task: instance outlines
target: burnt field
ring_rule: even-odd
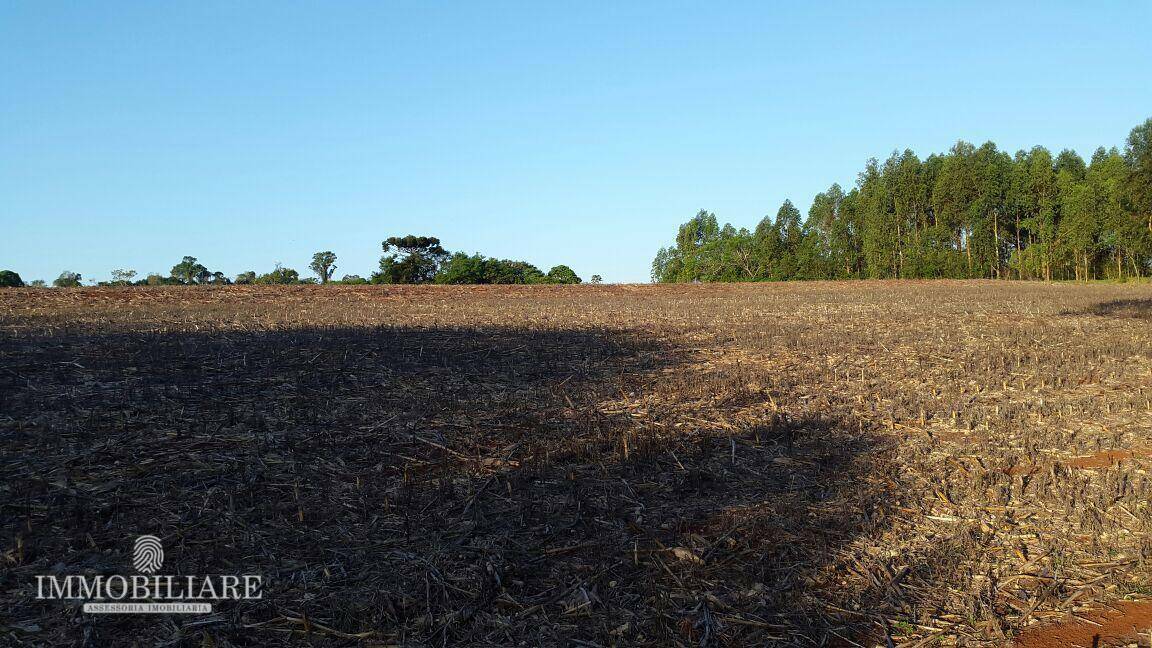
[[[958,282],[643,286],[164,288],[0,291],[0,645],[332,646],[557,645],[599,646],[888,645],[1036,646],[1148,644],[1152,620],[1152,466],[1152,286]],[[218,603],[212,615],[100,615],[80,613],[79,603],[34,600],[36,574],[132,574],[132,541],[144,533],[162,539],[165,574],[261,574],[265,582],[263,599]]]

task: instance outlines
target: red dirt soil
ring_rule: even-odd
[[[1088,456],[1076,457],[1068,461],[1068,465],[1073,468],[1088,469],[1107,468],[1126,460],[1132,459],[1137,454],[1132,451],[1126,450],[1110,450]]]
[[[1136,641],[1142,646],[1148,645],[1152,628],[1152,600],[1146,601],[1122,601],[1114,604],[1113,608],[1078,615],[1058,624],[1034,626],[1021,633],[1016,642],[1017,648],[1071,648],[1081,646],[1091,648],[1128,645]]]

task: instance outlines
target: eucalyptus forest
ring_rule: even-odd
[[[1152,118],[1132,130],[1123,149],[1099,147],[1088,161],[1068,148],[1055,155],[1042,146],[1009,154],[990,141],[978,146],[960,140],[948,152],[921,159],[912,150],[895,151],[885,160],[869,159],[852,188],[846,191],[837,183],[815,196],[806,218],[791,201],[786,199],[773,218],[767,215],[753,230],[718,224],[715,214],[703,210],[678,229],[675,245],[659,251],[652,265],[653,282],[763,281],[768,280],[886,278],[1117,279],[1145,276],[1152,270],[1152,122]]]

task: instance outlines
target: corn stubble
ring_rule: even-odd
[[[260,287],[0,291],[0,521],[2,638],[37,645],[110,644],[120,640],[177,645],[1005,645],[1024,630],[1152,594],[1149,468],[1152,464],[1152,287],[978,282],[861,282],[757,285],[454,287]],[[30,599],[35,573],[129,573],[131,541],[145,532],[162,537],[168,574],[251,573],[266,576],[263,600],[220,604],[211,617],[85,616],[70,606]]]

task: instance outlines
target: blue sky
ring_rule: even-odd
[[[66,268],[102,280],[115,268],[166,272],[186,253],[230,275],[249,269],[268,271],[277,261],[305,272],[312,251],[330,249],[339,255],[337,275],[372,272],[384,237],[411,233],[440,236],[446,248],[530,261],[543,268],[566,262],[586,279],[595,272],[608,281],[646,281],[652,257],[700,207],[749,228],[789,197],[806,213],[813,195],[835,181],[849,187],[867,158],[910,147],[921,155],[945,150],[958,139],[995,142],[1010,151],[1037,144],[1089,154],[1098,145],[1121,146],[1130,129],[1152,115],[1152,3],[1093,3],[473,2],[69,2],[0,0],[0,267],[49,281]]]

